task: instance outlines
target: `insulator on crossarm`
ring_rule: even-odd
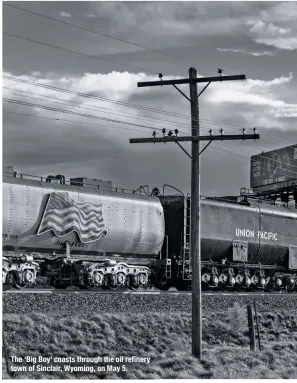
[[[179,132],[178,129],[175,129],[174,134],[175,132],[176,137],[177,136]]]
[[[165,136],[166,130],[164,127],[162,130],[163,136]]]
[[[159,77],[161,82],[161,86],[163,86],[162,83],[163,74],[161,73],[159,73],[158,76]]]
[[[221,78],[223,71],[223,70],[219,68],[218,69],[218,73]]]
[[[244,127],[242,130],[242,134],[245,135],[246,133],[246,129]]]
[[[170,131],[169,129],[168,135],[170,138],[173,134],[171,130]]]
[[[212,134],[212,129],[210,129],[209,131],[210,137]]]
[[[224,131],[221,127],[220,132],[220,134],[223,135]]]
[[[157,137],[156,136],[156,132],[155,130],[152,134],[153,138]],[[154,142],[155,144],[155,141]]]

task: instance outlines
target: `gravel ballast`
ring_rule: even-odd
[[[120,313],[155,312],[191,312],[192,300],[191,294],[130,294],[83,292],[67,291],[69,292],[39,293],[3,293],[3,313],[22,313],[27,314],[31,312],[37,312],[53,314],[58,313],[66,313],[69,315],[101,313]],[[207,312],[216,312],[230,308],[235,302],[242,306],[256,302],[258,311],[264,311],[297,310],[297,294],[235,295],[237,294],[230,295],[215,294],[211,295],[203,295],[203,310]]]

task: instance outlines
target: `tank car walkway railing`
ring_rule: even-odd
[[[10,178],[14,178],[28,180],[44,182],[56,184],[60,184],[64,185],[85,187],[95,189],[103,191],[110,191],[114,192],[131,194],[140,195],[145,195],[149,196],[150,195],[149,191],[149,187],[147,185],[141,186],[137,189],[132,190],[132,189],[123,188],[119,187],[104,187],[104,186],[85,183],[83,185],[74,184],[69,180],[65,179],[65,177],[61,175],[55,176],[46,176],[48,177],[41,176],[37,176],[21,173],[13,172],[3,172],[3,177]],[[144,189],[147,188],[147,191]]]

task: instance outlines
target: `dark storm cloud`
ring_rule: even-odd
[[[202,156],[202,194],[235,194],[241,186],[249,186],[249,157],[254,154],[296,142],[296,55],[294,35],[297,26],[293,5],[276,2],[48,2],[18,2],[12,4],[142,45],[162,50],[181,59],[174,58],[70,27],[3,6],[3,29],[8,32],[98,57],[93,59],[20,40],[7,36],[3,37],[3,70],[15,76],[35,73],[32,78],[47,80],[53,85],[144,106],[189,116],[189,103],[172,87],[140,89],[135,84],[140,80],[147,80],[148,76],[140,77],[139,72],[153,75],[149,79],[157,79],[157,73],[162,72],[166,76],[187,76],[189,66],[195,66],[202,75],[216,75],[218,66],[225,70],[224,74],[245,73],[250,79],[266,81],[251,89],[243,85],[238,95],[235,88],[230,89],[224,84],[212,84],[200,99],[201,130],[205,134],[211,128],[217,132],[222,126],[226,133],[235,133],[234,128],[251,128],[257,126],[261,134],[261,142],[212,144]],[[135,188],[142,184],[156,185],[171,184],[186,192],[190,189],[190,161],[176,145],[129,145],[129,137],[150,137],[152,130],[123,130],[120,124],[50,112],[35,108],[19,107],[5,103],[4,110],[55,118],[64,118],[76,121],[75,123],[18,116],[4,113],[3,142],[4,163],[14,165],[19,171],[41,175],[61,173],[67,177],[86,176],[112,180],[115,184]],[[190,132],[190,120],[90,100],[45,92],[41,94],[79,102],[83,108],[92,103],[97,107],[108,107],[119,113],[135,113],[135,118],[100,110],[74,109],[81,113],[87,113],[149,126],[157,129],[177,127],[169,122],[179,122],[179,130]],[[282,84],[271,86],[268,82],[283,76],[287,78],[292,71],[293,78]],[[142,117],[167,120],[167,126],[158,121],[144,121]],[[62,108],[57,104],[39,100],[34,102]],[[21,88],[40,94],[40,88]],[[261,52],[273,52],[273,56],[261,55]],[[245,52],[233,52],[225,49],[241,50]],[[224,98],[220,92],[223,88],[226,93]],[[288,39],[285,46],[282,35]],[[252,52],[260,54],[255,56],[246,52]],[[183,88],[188,95],[188,85]],[[8,86],[17,86],[11,81]],[[287,20],[283,15],[286,8]],[[11,94],[13,98],[23,99]]]

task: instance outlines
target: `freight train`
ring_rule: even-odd
[[[115,289],[121,287],[136,289],[140,286],[154,286],[160,289],[176,288],[180,290],[190,289],[192,273],[190,244],[190,223],[191,198],[180,193],[167,195],[156,188],[150,194],[142,187],[136,191],[125,192],[121,190],[90,185],[68,185],[63,176],[34,179],[16,174],[3,174],[3,260],[2,277],[3,283],[19,288],[34,285],[38,276],[45,277],[50,285],[60,289],[75,286],[84,289],[99,287],[107,289]],[[256,289],[297,291],[297,210],[292,207],[284,207],[268,201],[245,197],[231,198],[201,198],[201,281],[204,289],[252,290]],[[59,183],[52,183],[53,179],[57,179]]]

